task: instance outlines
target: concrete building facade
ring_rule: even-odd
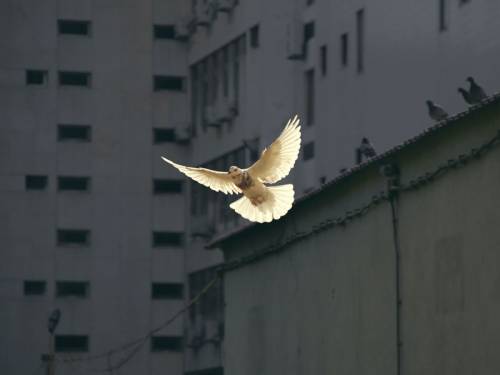
[[[500,309],[498,264],[499,224],[498,202],[500,147],[500,103],[497,95],[489,104],[453,118],[448,123],[430,129],[404,144],[317,190],[298,202],[284,219],[267,225],[253,225],[232,235],[220,238],[211,245],[223,248],[226,261],[224,266],[226,335],[225,371],[230,374],[329,374],[468,374],[473,373],[496,374],[500,369],[500,362],[496,352],[500,338],[500,327],[497,317]]]
[[[161,324],[207,284],[223,259],[221,251],[205,251],[206,244],[215,235],[245,224],[228,207],[231,199],[187,182],[183,176],[160,161],[161,154],[183,164],[225,169],[231,164],[248,165],[278,135],[287,119],[298,112],[303,123],[303,151],[290,177],[299,196],[338,176],[340,169],[355,165],[355,150],[363,136],[369,137],[380,152],[424,129],[428,123],[424,100],[434,99],[452,113],[465,106],[455,89],[471,74],[490,91],[500,85],[498,43],[492,36],[499,32],[500,5],[486,0],[379,1],[375,6],[364,1],[276,0],[110,1],[80,0],[39,2],[10,0],[1,3],[0,24],[0,184],[1,302],[8,307],[1,309],[0,365],[10,373],[31,371],[46,348],[45,316],[54,308],[61,307],[63,317],[57,331],[60,347],[90,355],[119,346]],[[156,341],[151,339],[120,371],[156,374],[167,369],[175,373],[221,374],[224,363],[224,323],[222,288],[220,283],[184,318],[164,330]],[[89,364],[61,365],[61,371],[88,370]],[[120,363],[121,356],[111,358],[112,363]],[[101,359],[96,367],[108,366]]]
[[[177,38],[175,27],[189,10],[184,1],[25,1],[1,1],[0,72],[0,244],[0,365],[2,374],[31,374],[40,364],[40,355],[48,351],[47,317],[53,309],[60,308],[62,316],[55,333],[55,350],[58,358],[81,357],[98,354],[140,337],[163,322],[183,306],[185,224],[184,195],[187,188],[182,178],[161,164],[160,154],[167,153],[180,160],[189,154],[181,138],[188,121],[187,92],[187,43]],[[119,370],[123,374],[183,373],[183,324],[181,319],[145,341],[136,356]],[[87,373],[119,364],[130,349],[96,361],[56,362],[56,374]]]
[[[355,152],[363,137],[368,137],[379,153],[424,130],[430,123],[424,100],[430,99],[440,104],[451,114],[467,107],[456,88],[466,85],[465,78],[471,74],[490,92],[500,86],[500,78],[496,71],[500,58],[498,42],[491,37],[500,31],[497,21],[500,5],[484,0],[463,1],[433,0],[418,1],[384,1],[373,4],[363,1],[334,0],[252,1],[207,1],[192,1],[191,21],[194,25],[189,44],[191,126],[193,134],[190,163],[224,171],[230,164],[247,165],[279,134],[287,119],[297,113],[301,116],[303,141],[301,154],[287,181],[294,183],[297,197],[342,174],[341,170],[356,166]],[[208,282],[210,271],[224,259],[218,251],[206,252],[205,245],[214,235],[233,230],[246,223],[227,208],[232,199],[209,191],[204,187],[192,182],[189,203],[191,213],[189,243],[186,255],[186,270],[189,275]],[[187,342],[194,341],[194,347],[186,349],[186,370],[193,371],[214,367],[220,356],[224,358],[224,346],[206,338],[219,338],[218,323],[200,313],[187,322]],[[206,266],[212,267],[202,276]],[[221,312],[216,319],[224,319]]]

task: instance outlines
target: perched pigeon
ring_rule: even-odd
[[[359,149],[361,154],[367,158],[370,158],[376,156],[377,153],[376,152],[373,146],[370,142],[366,137],[363,137]]]
[[[236,166],[231,166],[228,171],[216,171],[203,168],[189,167],[177,164],[163,157],[164,161],[170,164],[181,172],[199,183],[208,187],[215,191],[219,191],[226,194],[242,193],[243,197],[230,204],[230,207],[243,217],[253,222],[269,222],[286,214],[292,206],[294,199],[294,190],[292,184],[273,186],[265,185],[275,183],[287,176],[294,165],[299,153],[301,141],[301,134],[298,117],[289,120],[279,137],[267,148],[262,152],[260,159],[247,169],[241,169]]]
[[[429,116],[434,120],[436,121],[440,121],[444,120],[448,117],[448,113],[441,107],[430,100],[427,100],[426,103],[428,107]]]
[[[464,100],[465,100],[467,104],[471,105],[475,104],[474,103],[471,99],[469,92],[463,88],[459,87],[458,90],[458,91],[462,96]]]
[[[487,96],[483,88],[476,83],[473,77],[468,77],[467,80],[470,84],[469,92],[469,96],[473,104],[476,104],[487,98]]]

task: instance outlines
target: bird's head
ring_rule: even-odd
[[[426,103],[428,107],[431,107],[435,104],[430,100],[426,100]]]
[[[467,81],[472,84],[473,82],[474,84],[474,78],[470,76],[468,77],[467,77],[466,81]]]
[[[363,137],[362,140],[362,144],[368,144],[369,142],[369,140],[365,137]]]
[[[230,166],[230,167],[227,173],[229,174],[232,179],[235,179],[242,174],[242,170],[239,168],[235,166]]]

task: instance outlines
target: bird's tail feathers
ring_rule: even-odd
[[[294,191],[292,183],[286,185],[272,186],[268,186],[267,189],[268,194],[264,202],[257,205],[252,204],[250,200],[245,196],[230,204],[230,207],[244,218],[251,221],[260,223],[272,221],[274,219],[278,219],[286,214],[292,206],[294,199]]]

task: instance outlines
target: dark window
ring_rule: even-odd
[[[311,69],[305,72],[305,99],[306,125],[310,125],[314,124],[315,118],[315,78],[314,69]]]
[[[165,247],[170,246],[177,247],[182,246],[183,242],[183,233],[174,232],[155,231],[153,234],[153,247]]]
[[[72,20],[58,20],[58,30],[59,34],[80,35],[90,35],[90,21]]]
[[[89,142],[91,139],[91,127],[87,125],[64,125],[60,124],[62,125],[58,125],[58,141],[76,141]]]
[[[222,78],[223,82],[222,87],[223,85],[223,95],[225,98],[228,97],[229,89],[229,57],[228,48],[226,45],[223,50],[222,55],[223,63],[222,61],[223,71]]]
[[[25,186],[26,190],[42,190],[46,189],[48,182],[48,178],[47,176],[39,175],[29,175],[25,176]]]
[[[182,193],[183,187],[183,181],[181,180],[165,179],[154,179],[153,182],[153,190],[154,194],[173,193]]]
[[[26,70],[26,84],[29,85],[45,85],[47,82],[48,73],[44,70]]]
[[[154,27],[153,34],[155,39],[174,39],[176,35],[175,29],[175,25],[154,25]]]
[[[164,143],[169,142],[175,142],[176,140],[176,136],[175,129],[171,128],[154,128],[153,131],[153,140],[154,144]]]
[[[151,351],[155,352],[158,351],[172,351],[179,352],[183,350],[183,342],[182,337],[172,336],[152,336],[151,339]]]
[[[46,283],[47,282],[43,281],[26,280],[23,285],[24,295],[41,295],[45,294],[46,288]]]
[[[448,27],[447,6],[447,1],[449,0],[438,0],[439,4],[439,29],[442,33],[442,31],[446,31]]]
[[[347,66],[348,62],[348,35],[347,33],[343,33],[340,38],[340,45],[341,51],[340,49],[341,60],[341,64],[343,67]]]
[[[190,318],[194,320],[197,315],[201,316],[203,320],[210,319],[216,319],[222,316],[223,308],[223,285],[221,279],[219,278],[212,287],[201,296],[198,303],[189,308]],[[192,299],[202,292],[206,285],[213,281],[217,276],[216,271],[217,267],[211,267],[206,269],[200,270],[189,274],[189,298]]]
[[[89,293],[89,282],[71,281],[60,281],[56,283],[56,297],[87,297]]]
[[[184,77],[174,76],[154,76],[154,90],[157,91],[163,90],[178,91],[184,91]]]
[[[304,42],[306,43],[315,36],[315,23],[313,22],[309,22],[304,25]]]
[[[364,68],[364,10],[363,9],[356,11],[356,26],[357,34],[356,32],[357,44],[357,69],[358,73],[363,72]]]
[[[58,245],[88,245],[90,238],[90,230],[66,229],[58,229],[57,232],[57,239]]]
[[[63,71],[59,73],[59,84],[67,86],[80,86],[89,87],[91,79],[91,74],[87,72],[75,72]]]
[[[58,190],[63,191],[88,191],[90,188],[90,177],[58,177]]]
[[[322,76],[325,76],[327,73],[327,47],[328,46],[324,45],[320,47],[320,67]]]
[[[55,335],[55,352],[88,352],[89,346],[89,341],[88,336],[78,335]]]
[[[183,284],[177,283],[152,283],[151,297],[154,299],[183,299]]]
[[[253,48],[255,48],[259,47],[259,25],[254,25],[256,26],[251,27],[250,32],[250,46]]]
[[[310,143],[306,143],[303,148],[303,160],[306,161],[311,159],[314,158],[315,153],[314,142],[308,142]]]

